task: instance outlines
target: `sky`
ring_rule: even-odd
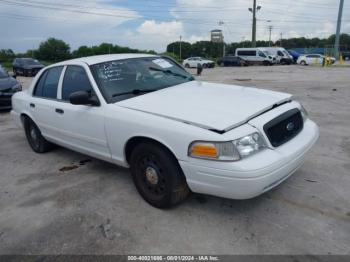
[[[92,46],[105,42],[146,50],[165,51],[168,43],[178,41],[181,35],[183,41],[192,42],[210,39],[210,29],[222,29],[226,43],[251,39],[252,14],[248,10],[253,4],[253,0],[113,0],[0,0],[0,49],[10,48],[17,52],[23,52],[29,49],[37,49],[40,43],[50,37],[61,39],[68,43],[73,50],[82,45]],[[324,38],[335,33],[339,4],[339,0],[257,0],[257,5],[262,6],[257,15],[257,40],[268,40],[269,36],[268,26],[272,26],[272,40],[279,40],[282,32],[282,38],[299,37],[317,37]],[[341,33],[350,33],[350,1],[345,0]]]

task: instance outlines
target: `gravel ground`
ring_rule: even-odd
[[[182,204],[170,210],[155,209],[143,201],[135,190],[128,170],[61,148],[46,154],[36,154],[29,148],[22,130],[15,128],[8,113],[0,113],[0,254],[194,254],[350,254],[350,103],[350,69],[289,66],[225,68],[206,69],[198,79],[208,81],[250,86],[291,93],[304,104],[310,115],[320,126],[320,138],[301,169],[281,185],[268,193],[251,200],[237,201],[195,194]],[[31,78],[19,78],[27,87]]]

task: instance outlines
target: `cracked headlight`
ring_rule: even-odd
[[[233,141],[233,143],[242,159],[257,152],[265,148],[266,144],[264,139],[261,135],[260,133],[256,132],[255,133],[245,136],[239,139]]]
[[[300,104],[301,107],[300,110],[304,123],[306,121],[308,117],[308,113],[304,107],[302,107],[304,106]]]
[[[208,159],[220,161],[237,161],[248,156],[253,154],[261,150],[266,147],[265,141],[261,135],[257,131],[255,133],[248,135],[233,141],[223,142],[215,142],[195,141],[189,146],[188,155],[195,158]]]

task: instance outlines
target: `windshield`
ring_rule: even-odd
[[[95,79],[103,95],[108,103],[111,103],[134,97],[139,95],[173,86],[194,80],[194,78],[181,67],[170,59],[159,57],[148,57],[144,58],[136,58],[121,60],[110,61],[90,66]]]
[[[23,63],[27,65],[40,65],[40,62],[37,60],[32,59],[28,58],[29,59],[23,59]]]
[[[8,78],[9,76],[7,72],[1,69],[0,70],[0,78]]]

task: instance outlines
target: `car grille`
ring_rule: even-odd
[[[270,121],[264,125],[264,131],[272,145],[272,146],[277,147],[285,143],[290,140],[298,134],[303,128],[303,119],[300,110],[295,108],[295,109],[290,110]]]

